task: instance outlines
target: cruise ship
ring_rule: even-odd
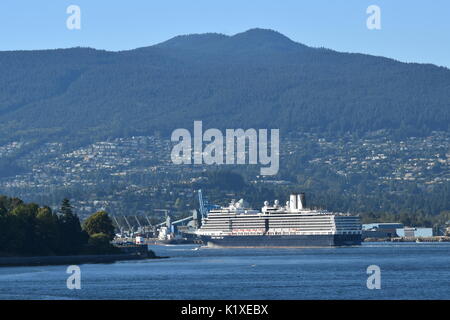
[[[261,211],[250,209],[242,199],[236,202],[232,201],[229,206],[211,210],[203,219],[201,227],[195,232],[207,246],[214,247],[309,247],[348,246],[361,244],[361,224],[358,216],[348,214],[329,212],[325,210],[315,210],[306,208],[305,193],[293,193],[290,197],[285,206],[281,206],[277,199],[271,206],[266,200]]]

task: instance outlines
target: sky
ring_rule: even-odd
[[[307,0],[129,0],[125,1],[87,0],[0,0],[0,51],[64,48],[79,46],[116,51],[152,45],[181,34],[216,32],[231,35],[256,27],[272,29],[282,33],[295,41],[314,47],[325,47],[339,51],[364,53],[392,58],[406,62],[432,63],[450,68],[450,0]],[[65,24],[70,15],[66,12],[68,5],[77,5],[81,10],[81,30],[69,30]],[[370,5],[377,5],[381,11],[381,30],[371,30],[367,28],[366,21],[369,16],[366,11]]]

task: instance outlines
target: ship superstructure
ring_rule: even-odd
[[[236,246],[240,247],[267,246],[277,247],[292,246],[326,246],[359,245],[361,241],[361,225],[359,216],[347,214],[329,212],[325,210],[313,210],[307,208],[304,193],[293,193],[285,206],[281,206],[276,199],[272,206],[266,201],[261,211],[250,209],[242,199],[238,202],[232,201],[228,207],[223,207],[209,211],[197,233],[208,246]]]

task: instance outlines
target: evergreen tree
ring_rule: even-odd
[[[60,252],[66,254],[76,254],[80,253],[84,246],[87,242],[88,238],[87,234],[82,230],[81,226],[80,221],[77,215],[72,212],[72,207],[69,200],[67,198],[62,201],[60,212],[61,214],[58,219],[60,233]]]
[[[39,251],[45,254],[52,255],[56,254],[59,250],[60,243],[59,242],[60,235],[60,231],[58,227],[58,219],[57,215],[53,213],[49,207],[42,207],[44,208],[39,208],[36,217],[36,239],[39,244]]]
[[[64,198],[61,205],[60,212],[64,215],[73,215],[72,208],[73,208],[70,203],[70,200],[66,198]]]

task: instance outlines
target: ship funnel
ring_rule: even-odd
[[[298,208],[298,194],[293,193],[293,194],[290,195],[289,208],[292,210],[297,210]]]
[[[303,193],[301,193],[297,195],[297,199],[298,207],[296,207],[300,210],[302,210],[306,208],[306,204],[305,193],[301,192]]]

